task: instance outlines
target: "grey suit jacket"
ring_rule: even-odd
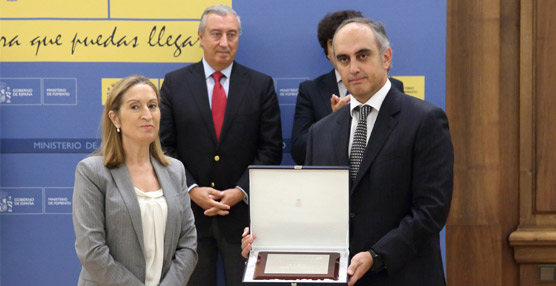
[[[141,216],[140,208],[128,170],[125,164],[117,168],[109,169],[103,166],[103,156],[91,156],[77,164],[73,197],[73,221],[76,238],[75,246],[77,255],[83,266],[79,278],[78,285],[144,285],[146,267]],[[172,159],[168,166],[163,166],[156,159],[150,158],[166,199],[168,207],[168,212],[164,243],[164,259],[160,285],[186,285],[197,261],[196,244],[196,231],[186,183],[184,167],[178,160]]]

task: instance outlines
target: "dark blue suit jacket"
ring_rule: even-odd
[[[340,95],[334,69],[333,70],[312,80],[302,82],[299,87],[291,139],[291,154],[296,164],[303,165],[305,159],[306,151],[307,133],[310,127],[316,122],[320,120],[332,112],[330,101],[332,94]],[[404,93],[403,82],[393,78],[390,78],[392,85]]]
[[[428,286],[445,285],[439,240],[439,233],[445,224],[451,204],[453,177],[453,149],[446,115],[442,110],[425,101],[406,95],[392,88],[388,93],[382,105],[368,143],[356,180],[350,187],[350,252],[352,256],[360,252],[372,249],[382,257],[387,270],[377,273],[366,273],[357,285],[419,285]],[[345,106],[313,125],[308,134],[306,165],[349,165],[348,152],[351,119],[349,106]]]
[[[231,73],[225,116],[219,141],[216,140],[203,65],[199,62],[169,73],[165,77],[161,90],[161,113],[160,136],[163,148],[169,155],[182,161],[186,169],[188,187],[195,183],[200,186],[211,187],[222,190],[239,186],[249,193],[248,166],[252,164],[259,165],[280,165],[282,156],[282,138],[279,106],[272,78],[234,62]],[[215,217],[223,234],[233,242],[240,243],[243,228],[249,224],[248,206],[241,202],[231,208],[229,215]],[[211,218],[204,215],[201,207],[193,203],[192,208],[195,215],[198,237],[209,235]]]

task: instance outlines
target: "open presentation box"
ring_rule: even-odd
[[[347,270],[349,255],[349,167],[249,166],[250,187],[249,202],[251,221],[250,230],[256,237],[245,268],[243,285],[347,285]]]

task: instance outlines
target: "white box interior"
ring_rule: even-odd
[[[348,249],[349,217],[349,170],[343,167],[335,168],[312,168],[308,169],[280,168],[254,168],[249,169],[250,175],[250,191],[251,233],[256,235],[246,268],[244,282],[261,282],[253,278],[259,251],[318,252],[337,252],[341,254],[338,280],[325,279],[321,280],[263,280],[267,282],[301,282],[306,281],[347,282]]]

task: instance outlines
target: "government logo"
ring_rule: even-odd
[[[10,87],[4,82],[1,82],[0,80],[0,103],[11,103],[12,92]]]
[[[9,213],[13,212],[13,201],[12,197],[5,192],[0,192],[0,213]]]

